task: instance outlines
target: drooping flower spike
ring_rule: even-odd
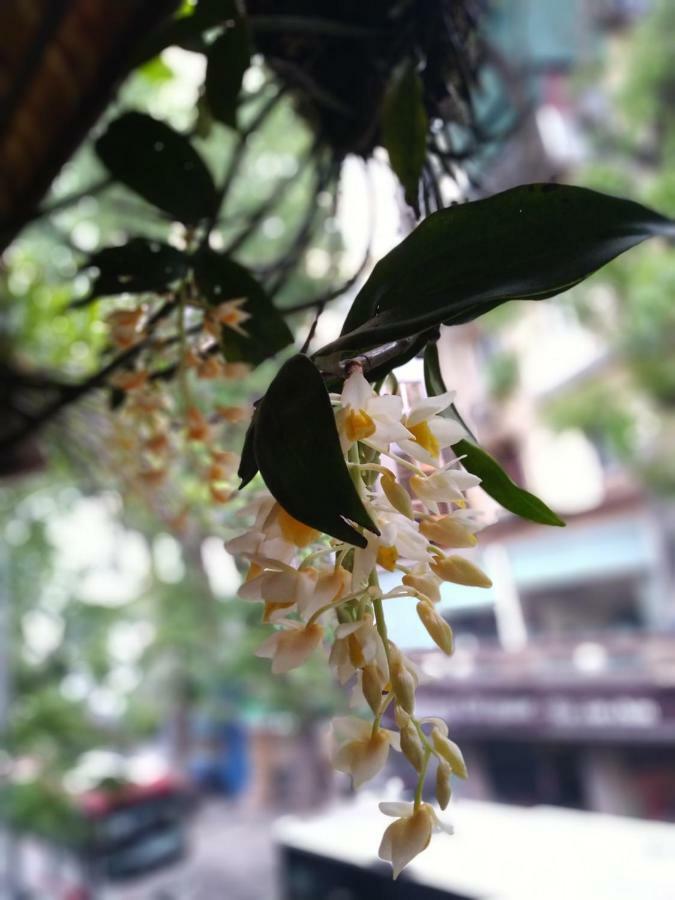
[[[263,620],[276,628],[256,653],[272,660],[272,672],[285,673],[298,666],[325,644],[329,644],[328,663],[340,685],[353,683],[352,698],[370,717],[345,716],[334,720],[333,767],[350,776],[355,789],[379,775],[393,752],[402,752],[417,774],[417,788],[413,802],[380,804],[382,812],[397,819],[385,831],[378,853],[392,864],[394,877],[427,846],[433,832],[453,830],[442,824],[432,806],[422,800],[429,769],[435,767],[435,795],[441,810],[450,802],[453,778],[468,776],[462,753],[440,719],[417,719],[414,696],[421,677],[414,663],[388,638],[385,610],[388,598],[408,596],[431,639],[449,656],[455,649],[452,628],[437,609],[444,583],[486,587],[490,580],[474,563],[455,551],[474,547],[480,523],[468,505],[465,492],[479,484],[479,479],[461,468],[461,459],[443,460],[443,451],[463,437],[462,426],[440,415],[452,403],[453,393],[417,400],[407,411],[400,396],[375,394],[358,365],[353,365],[340,395],[332,395],[340,443],[362,500],[380,534],[365,533],[366,547],[358,548],[321,535],[293,518],[265,493],[250,512],[254,520],[250,531],[227,543],[228,550],[250,562],[250,570],[238,594],[245,599],[263,604]],[[400,584],[384,593],[379,584],[379,571],[400,574]]]

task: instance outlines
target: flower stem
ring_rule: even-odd
[[[425,751],[421,769],[419,775],[414,800],[414,808],[417,809],[420,805],[422,801],[422,794],[430,756],[431,754],[427,746]]]
[[[386,710],[394,698],[393,692],[390,692],[384,699],[382,704],[377,714],[374,719],[371,735],[375,735],[381,723],[382,718]]]
[[[314,612],[307,622],[307,626],[313,624],[322,614],[331,609],[337,608],[349,602],[358,598],[362,595],[363,591],[358,591],[332,601],[324,605]]]
[[[400,465],[410,470],[416,474],[421,474],[420,468],[399,455],[385,448],[379,447],[366,439],[363,443],[372,449],[396,462]]]
[[[421,741],[425,749],[425,752],[429,754],[429,755],[434,754],[433,748],[429,742],[421,727],[421,723],[415,717],[411,717],[413,723],[417,731]]]
[[[388,665],[390,671],[390,659],[388,633],[381,594],[372,598],[373,607],[377,631],[383,643]],[[376,570],[374,568],[369,578],[370,584],[380,590],[379,581]]]

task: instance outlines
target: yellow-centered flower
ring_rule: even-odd
[[[363,440],[372,436],[376,430],[376,426],[373,420],[364,409],[348,409],[343,420],[343,426],[345,434],[350,443]]]
[[[414,402],[403,420],[403,424],[412,435],[412,439],[400,441],[399,445],[406,453],[422,462],[433,465],[437,464],[442,450],[461,440],[465,435],[465,430],[456,420],[438,415],[450,406],[454,398],[454,393],[446,393],[431,397],[424,397]]]
[[[297,547],[302,548],[307,546],[318,538],[319,532],[310,526],[306,525],[293,517],[281,506],[277,504],[277,509],[276,516],[283,538]]]

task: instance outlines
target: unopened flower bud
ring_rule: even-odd
[[[389,641],[389,669],[391,686],[398,703],[408,714],[412,715],[414,711],[414,695],[418,680],[412,664],[404,656],[396,645]]]
[[[394,508],[399,512],[408,518],[413,519],[413,511],[412,502],[410,496],[403,486],[397,482],[393,474],[389,471],[382,474],[380,482],[382,488],[385,495]]]
[[[376,714],[378,713],[382,702],[382,695],[384,687],[384,683],[380,671],[376,665],[366,665],[362,670],[362,691],[367,702],[372,711]]]
[[[149,375],[148,371],[144,370],[129,370],[125,371],[120,371],[114,374],[111,379],[113,386],[122,391],[133,391],[145,385],[148,379]]]
[[[451,775],[452,771],[449,764],[444,760],[440,760],[437,767],[436,774],[436,781],[435,790],[436,798],[439,804],[440,808],[444,810],[447,806],[450,800],[452,792],[451,785]]]
[[[412,715],[414,711],[415,693],[415,682],[411,674],[405,666],[399,663],[391,666],[390,673],[391,685],[398,704],[400,704],[405,711]]]
[[[207,471],[207,476],[210,481],[215,482],[221,482],[226,480],[229,473],[225,466],[221,465],[220,463],[214,462],[209,467]]]
[[[443,735],[439,729],[433,728],[431,734],[431,741],[435,751],[448,763],[452,772],[460,778],[465,779],[468,777],[468,771],[461,751],[457,744]]]
[[[418,593],[424,596],[435,603],[440,601],[440,591],[438,579],[433,574],[419,575],[412,573],[408,573],[403,576],[402,580],[403,584],[411,588]]]
[[[157,432],[147,439],[145,443],[145,449],[153,453],[161,454],[169,448],[169,439],[167,434],[163,432]]]
[[[400,742],[401,750],[411,764],[418,772],[422,769],[424,762],[424,751],[423,746],[416,728],[410,717],[406,717],[406,721],[400,726]]]
[[[444,581],[452,582],[457,584],[487,588],[492,586],[492,581],[482,570],[466,559],[460,556],[439,557],[430,563],[430,567],[435,574]]]
[[[216,407],[216,411],[221,418],[231,423],[239,423],[250,419],[251,413],[250,409],[246,407],[236,406],[227,406],[221,405]]]
[[[452,655],[454,648],[453,632],[449,624],[437,613],[432,604],[426,601],[422,601],[417,604],[416,608],[419,617],[430,636],[441,650],[448,655]]]
[[[196,366],[192,360],[184,364],[192,367],[196,367],[197,371],[197,378],[204,380],[211,380],[219,377],[222,373],[222,361],[213,355],[204,360],[197,359]]]
[[[444,548],[467,548],[475,546],[477,542],[475,535],[463,524],[448,514],[443,516],[433,516],[423,519],[419,524],[419,530],[426,538]]]
[[[200,441],[204,440],[208,437],[209,431],[208,423],[204,415],[197,407],[192,406],[187,409],[186,414],[187,436],[190,440]]]

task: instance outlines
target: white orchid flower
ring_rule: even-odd
[[[373,729],[372,725],[365,720],[354,717],[339,717],[333,721],[333,731],[336,742],[333,758],[333,764],[336,769],[350,775],[356,789],[381,771],[387,761],[390,748],[400,750],[399,736],[395,732],[381,728]]]
[[[313,588],[310,592],[298,600],[298,610],[303,620],[308,620],[322,608],[338,600],[347,594],[351,576],[343,567],[319,572]]]
[[[438,503],[464,502],[464,492],[480,484],[481,479],[465,470],[453,468],[455,460],[446,467],[427,476],[415,474],[410,478],[410,485],[414,493],[427,507],[433,513],[438,512]]]
[[[397,819],[385,830],[378,853],[381,859],[391,862],[393,870],[393,876],[395,880],[405,866],[428,846],[433,832],[442,831],[452,834],[452,828],[442,823],[431,806],[425,802],[416,806],[411,803],[391,803],[379,803],[380,810],[386,815],[392,816]]]
[[[380,812],[389,817],[396,818],[400,818],[408,816],[412,814],[414,810],[414,803],[402,801],[383,801],[378,804]],[[450,835],[454,834],[454,829],[451,824],[440,819],[433,807],[428,804],[423,804],[428,807],[432,816],[433,826],[433,832],[437,833],[442,831]]]
[[[270,537],[263,531],[251,530],[230,540],[225,543],[225,548],[230,554],[251,560],[258,558],[271,559],[287,565],[291,563],[296,553],[296,548],[280,537]]]
[[[314,593],[319,573],[314,568],[296,569],[285,566],[281,571],[277,568],[267,569],[245,581],[238,590],[238,596],[249,601],[261,601],[266,603],[262,621],[275,623],[285,616],[295,607],[299,610],[309,603]],[[258,567],[265,564],[274,565],[275,560],[265,561],[255,556],[253,560],[260,560]]]
[[[324,631],[322,626],[317,623],[305,626],[299,622],[291,620],[283,620],[284,629],[277,631],[268,637],[256,651],[256,656],[272,659],[272,674],[279,674],[287,672],[301,665],[320,644]]]
[[[393,571],[399,559],[418,562],[426,561],[428,557],[428,541],[419,531],[417,523],[397,512],[390,506],[383,507],[381,499],[373,504],[374,508],[387,509],[377,519],[381,534],[377,536],[368,534],[366,548],[355,549],[352,573],[352,588],[356,591],[365,586],[370,572],[377,563],[389,571]]]
[[[451,405],[455,396],[455,392],[446,393],[430,397],[425,397],[413,402],[407,414],[403,419],[403,424],[412,435],[412,439],[405,439],[398,442],[401,449],[409,455],[421,462],[437,466],[441,451],[465,437],[467,430],[456,420],[438,415]]]
[[[297,569],[286,568],[282,571],[268,570],[246,582],[239,588],[238,596],[244,599],[255,601],[267,601],[277,603],[302,604],[310,596],[314,589],[318,578],[318,572],[313,568]]]
[[[337,415],[336,419],[343,449],[347,449],[356,441],[370,441],[378,446],[387,448],[392,443],[412,438],[411,434],[402,423],[403,405],[400,397],[393,395],[379,395],[375,393],[359,368],[355,368],[345,381],[340,399],[342,408]]]

